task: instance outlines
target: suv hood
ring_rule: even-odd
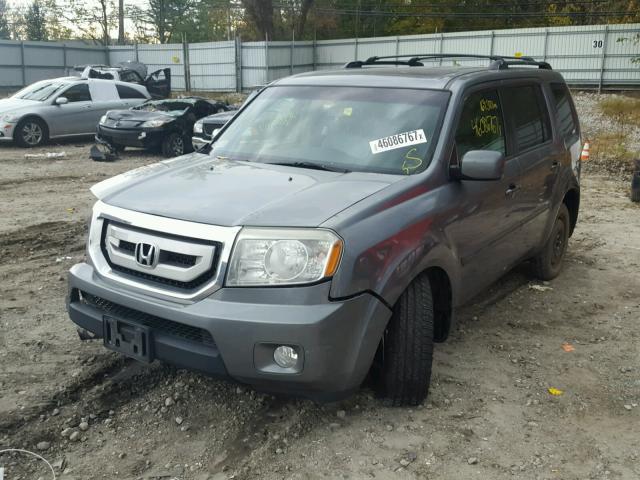
[[[126,209],[160,216],[208,224],[227,226],[249,225],[254,226],[318,226],[334,215],[402,178],[398,176],[354,172],[346,174],[282,166],[214,159],[206,155],[196,153],[169,160],[131,171],[95,185],[91,191],[105,203]]]

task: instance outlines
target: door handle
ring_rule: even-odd
[[[551,170],[553,171],[557,170],[560,166],[560,162],[556,161],[553,161],[550,167]]]
[[[513,198],[515,195],[516,191],[520,188],[519,186],[514,184],[510,184],[505,192],[505,196],[508,198]]]

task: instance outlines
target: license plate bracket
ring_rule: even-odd
[[[113,317],[107,316],[103,316],[103,336],[104,346],[109,349],[118,352],[142,362],[149,363],[153,361],[153,357],[151,336],[152,334],[150,328]]]

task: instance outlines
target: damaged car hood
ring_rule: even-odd
[[[152,120],[161,120],[167,122],[174,120],[176,116],[157,111],[127,110],[114,110],[106,112],[107,119],[116,121],[139,122],[144,122]]]
[[[373,174],[359,172],[339,173],[257,163],[215,159],[203,154],[196,153],[169,160],[131,171],[95,185],[91,191],[105,203],[126,209],[160,216],[214,225],[229,226],[249,225],[256,226],[317,226],[343,210],[399,180],[400,176]]]

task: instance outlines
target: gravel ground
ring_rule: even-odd
[[[459,322],[449,341],[436,349],[432,389],[426,402],[417,408],[386,408],[366,386],[345,402],[323,405],[291,398],[268,396],[246,387],[157,364],[146,366],[106,351],[99,342],[80,342],[64,310],[67,268],[84,258],[85,223],[93,200],[87,188],[101,179],[158,160],[155,156],[128,151],[116,163],[95,163],[88,160],[88,143],[66,143],[28,152],[65,151],[61,159],[24,159],[25,150],[0,145],[0,440],[0,448],[23,448],[36,452],[52,463],[59,479],[305,479],[309,478],[478,479],[640,479],[640,350],[640,268],[640,207],[628,201],[628,182],[600,174],[596,167],[588,167],[583,182],[583,205],[563,273],[548,285],[531,281],[526,265],[514,270],[459,314]],[[0,454],[8,479],[51,479],[42,465],[20,453]],[[585,133],[595,132],[599,123],[591,95],[577,97]],[[559,395],[549,394],[549,387],[563,392]]]
[[[590,161],[585,163],[585,171],[592,173],[601,173],[628,180],[633,172],[633,163],[627,158],[617,158],[618,150],[611,147],[610,142],[600,144],[599,139],[622,133],[621,144],[622,148],[630,153],[635,154],[634,158],[640,159],[640,123],[628,125],[621,130],[615,120],[603,114],[599,106],[600,101],[607,98],[637,99],[638,95],[604,94],[600,95],[596,93],[582,92],[574,92],[573,96],[579,116],[582,128],[583,139],[589,139],[591,144],[591,156]]]

